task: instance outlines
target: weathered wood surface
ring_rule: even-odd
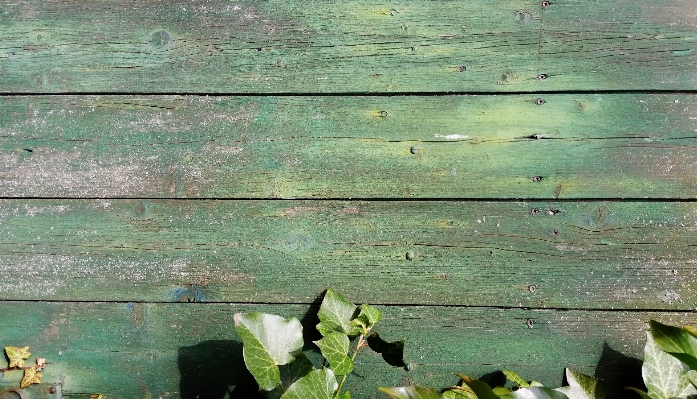
[[[90,393],[101,392],[112,398],[167,397],[193,398],[197,397],[222,398],[226,388],[243,383],[239,371],[243,368],[241,344],[234,330],[232,315],[241,311],[260,311],[302,319],[307,336],[312,337],[316,308],[299,305],[98,303],[4,302],[0,305],[0,329],[3,344],[30,345],[33,354],[44,357],[50,362],[43,375],[43,383],[62,383],[63,395],[83,397]],[[412,366],[410,371],[385,365],[379,356],[367,350],[359,354],[355,372],[348,379],[348,387],[360,398],[385,398],[375,387],[387,385],[401,386],[406,383],[443,388],[456,383],[455,371],[477,376],[510,367],[528,378],[534,378],[552,387],[561,385],[564,366],[606,379],[615,394],[625,386],[640,383],[640,360],[643,355],[646,321],[652,318],[679,325],[697,324],[697,317],[690,313],[606,312],[467,308],[456,307],[380,306],[385,316],[376,329],[386,339],[408,338],[405,347],[405,360]],[[7,372],[0,385],[11,384],[14,377]]]
[[[697,8],[692,0],[613,0],[594,2],[583,0],[554,1],[546,8],[541,1],[447,1],[405,0],[397,2],[353,1],[304,1],[300,2],[243,0],[233,3],[225,1],[123,1],[73,2],[35,0],[18,2],[3,1],[0,17],[2,35],[1,92],[227,92],[231,93],[328,92],[521,91],[567,90],[697,90],[696,72]]]
[[[380,304],[447,304],[602,309],[696,309],[697,297],[695,283],[697,202],[433,202],[118,200],[4,200],[0,202],[0,262],[2,269],[0,300],[157,301],[187,301],[305,303],[329,286],[346,293],[358,286],[356,301]]]
[[[0,197],[96,197],[301,198],[562,198],[694,198],[697,191],[697,95],[576,94],[558,95],[398,97],[309,97],[49,96],[4,97],[0,111]]]

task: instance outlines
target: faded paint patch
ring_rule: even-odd
[[[691,0],[665,0],[661,1],[644,1],[638,2],[642,8],[642,18],[647,22],[670,26],[697,27],[697,1]]]

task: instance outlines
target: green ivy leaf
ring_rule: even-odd
[[[353,370],[353,362],[347,355],[350,344],[348,336],[346,334],[338,332],[333,332],[326,335],[321,339],[314,342],[320,349],[323,356],[329,361],[331,370],[337,375],[345,375],[349,373]]]
[[[323,336],[333,332],[340,332],[352,336],[356,336],[361,333],[353,329],[350,323],[357,309],[356,305],[350,302],[329,287],[324,297],[317,315],[320,321],[316,328]]]
[[[33,384],[41,382],[41,372],[37,371],[36,365],[24,370],[24,375],[20,383],[20,388],[24,389],[25,388]]]
[[[467,387],[463,387],[457,386],[445,391],[442,395],[442,399],[477,399],[477,396]]]
[[[475,394],[478,399],[499,399],[499,396],[496,395],[489,385],[481,381],[472,378],[466,375],[462,374],[457,374],[462,380]]]
[[[568,399],[568,397],[563,393],[549,388],[536,386],[532,386],[528,388],[522,388],[517,390],[512,393],[513,398],[518,399]]]
[[[360,333],[367,334],[373,327],[382,317],[382,312],[378,309],[372,306],[364,303],[361,307],[361,311],[357,317],[351,321],[351,325],[360,327]]]
[[[389,343],[381,339],[377,333],[374,333],[367,337],[368,346],[374,351],[381,354],[384,360],[389,364],[396,367],[403,367],[406,365],[403,359],[404,345],[406,339]]]
[[[29,346],[21,348],[12,346],[8,346],[4,348],[7,355],[10,361],[8,368],[20,367],[18,368],[24,367],[24,359],[30,358]]]
[[[352,399],[352,397],[350,391],[345,391],[336,398],[339,399]]]
[[[642,373],[644,381],[648,389],[648,396],[657,399],[672,399],[687,398],[697,394],[697,389],[695,389],[687,378],[687,374],[682,363],[674,357],[662,351],[655,342],[651,334],[647,332],[647,342],[645,348],[644,362],[642,368]]]
[[[684,363],[693,370],[697,370],[697,338],[688,330],[681,328],[663,324],[654,320],[650,320],[649,323],[651,333],[655,342],[661,350],[675,357]]]
[[[516,373],[510,370],[502,370],[507,379],[508,380],[515,383],[519,386],[523,388],[531,387],[530,386],[530,385],[527,381],[523,379]]]
[[[645,392],[633,387],[627,387],[626,390],[634,391],[635,392],[643,399],[654,399]]]
[[[291,385],[281,397],[281,399],[332,399],[334,391],[339,387],[333,372],[330,369],[324,368],[322,369],[314,370]]]
[[[406,387],[381,387],[378,389],[385,393],[389,396],[394,399],[441,399],[441,395],[437,393],[434,389],[428,388],[424,388],[416,386],[408,386]]]
[[[299,321],[294,318],[287,320],[279,316],[254,312],[245,314],[239,313],[234,315],[235,328],[243,341],[243,355],[245,364],[261,388],[268,391],[273,390],[280,381],[280,371],[278,366],[291,363],[301,351],[303,344],[302,327]]]
[[[556,390],[565,394],[570,399],[605,399],[606,393],[604,386],[600,380],[582,373],[573,371],[567,368],[565,371],[567,381],[569,385],[561,388],[557,388]]]
[[[281,382],[282,387],[289,387],[294,383],[315,369],[312,363],[304,353],[300,353],[293,362],[288,364],[279,366]],[[268,399],[279,399],[284,393],[280,387],[277,387],[271,391],[266,392],[264,396]]]

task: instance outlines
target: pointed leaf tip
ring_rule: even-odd
[[[605,399],[606,393],[604,386],[600,380],[582,373],[573,371],[567,368],[565,371],[567,381],[569,385],[564,387],[558,388],[556,390],[565,394],[570,399]]]
[[[291,385],[281,397],[281,399],[333,399],[334,391],[339,387],[333,372],[329,369],[324,368],[311,371],[308,374]]]

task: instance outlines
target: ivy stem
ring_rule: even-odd
[[[359,350],[364,344],[364,335],[360,334],[357,344],[356,348],[351,357],[351,361],[353,362],[354,361]],[[336,393],[335,397],[339,397],[341,393],[342,388],[346,380],[347,376],[348,375],[344,375],[342,378],[337,390]]]
[[[4,368],[0,368],[0,372],[4,373],[5,372],[17,370],[26,370],[36,366],[23,366],[25,367],[20,367]]]
[[[278,385],[282,392],[285,393],[286,391],[283,386],[281,382],[279,382]]]

